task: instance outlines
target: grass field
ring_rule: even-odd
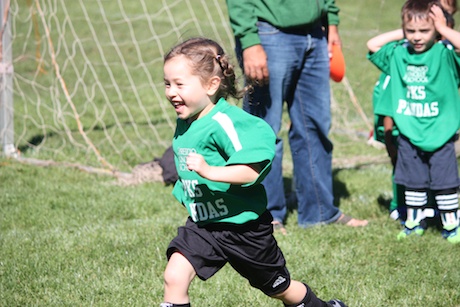
[[[177,227],[185,222],[186,212],[171,196],[171,188],[158,183],[153,183],[130,187],[118,187],[110,177],[90,175],[73,169],[61,168],[39,168],[3,159],[0,163],[0,306],[158,306],[162,298],[162,275],[166,262],[164,253],[169,241],[175,236]],[[364,229],[352,229],[335,225],[300,230],[296,225],[296,210],[291,211],[287,224],[288,236],[275,235],[285,255],[293,278],[305,281],[323,298],[339,297],[352,306],[460,306],[458,258],[459,248],[442,239],[439,230],[433,227],[422,237],[400,242],[395,239],[401,226],[389,219],[384,204],[391,194],[389,180],[391,173],[390,165],[377,165],[354,169],[335,170],[335,194],[337,203],[343,211],[355,216],[369,219],[371,224]],[[206,283],[196,279],[191,288],[191,298],[194,306],[277,306],[276,302],[263,296],[227,266]]]
[[[172,188],[159,183],[146,183],[134,186],[119,186],[111,176],[89,174],[70,167],[39,167],[23,164],[13,159],[0,158],[0,306],[158,306],[163,296],[162,276],[166,263],[165,251],[177,228],[185,222],[186,212],[171,195]],[[290,211],[287,222],[288,236],[275,235],[285,255],[292,278],[307,282],[322,299],[340,298],[351,307],[394,306],[460,307],[460,271],[458,267],[460,247],[452,245],[441,238],[440,231],[434,223],[423,237],[397,241],[396,236],[402,226],[389,219],[386,206],[391,196],[391,164],[385,163],[359,163],[350,168],[336,166],[334,170],[334,191],[336,205],[345,212],[356,217],[369,219],[370,223],[365,229],[352,229],[337,225],[301,229],[296,226],[296,209]],[[342,21],[340,30],[347,62],[347,76],[368,117],[372,118],[370,99],[378,71],[366,60],[365,42],[373,35],[399,26],[399,11],[402,1],[357,0],[352,2],[340,1]],[[193,306],[282,306],[279,302],[269,299],[253,288],[228,266],[207,282],[194,280],[190,292]],[[334,158],[352,158],[359,155],[370,156],[384,156],[383,152],[365,145],[365,138],[358,138],[355,143],[346,142],[335,150]],[[340,84],[333,84],[338,102],[349,101]],[[290,159],[286,157],[286,181],[290,180]],[[343,136],[334,133],[333,140],[339,143]],[[339,105],[339,110],[351,107]],[[360,128],[365,133],[365,126]]]

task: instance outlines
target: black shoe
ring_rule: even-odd
[[[327,304],[331,307],[347,307],[347,305],[346,305],[341,301],[337,299],[334,299],[327,302]]]

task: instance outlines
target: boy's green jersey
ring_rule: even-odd
[[[244,111],[239,107],[228,104],[226,100],[221,98],[211,111],[203,117],[190,123],[181,119],[177,119],[177,126],[172,145],[174,150],[176,166],[179,178],[173,190],[173,194],[187,209],[189,214],[193,221],[200,225],[222,222],[240,224],[257,219],[266,209],[267,202],[266,193],[261,181],[269,171],[275,152],[275,135],[271,127],[263,120]],[[259,164],[262,170],[256,181],[243,185],[235,185],[207,180],[193,171],[189,171],[186,164],[186,157],[192,152],[200,154],[210,166],[223,166],[243,164]]]
[[[389,90],[391,90],[391,115],[401,134],[407,137],[411,143],[424,151],[432,152],[443,146],[447,141],[451,139],[460,127],[460,100],[458,90],[460,82],[460,56],[455,53],[453,46],[445,42],[437,42],[428,50],[420,54],[412,53],[407,42],[402,41],[389,43],[376,52],[368,55],[369,60],[377,66],[382,72],[391,76],[391,80]]]

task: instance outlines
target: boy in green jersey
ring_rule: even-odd
[[[203,38],[192,38],[176,46],[165,56],[164,67],[165,95],[177,113],[177,125],[172,145],[179,177],[172,193],[190,214],[186,224],[178,229],[178,234],[171,242],[167,250],[168,263],[164,273],[164,307],[191,306],[188,290],[193,279],[197,276],[204,281],[210,278],[228,263],[254,287],[271,297],[281,300],[285,306],[332,307],[346,307],[340,300],[321,301],[305,283],[291,279],[284,257],[273,235],[272,217],[267,208],[267,196],[261,182],[269,171],[275,152],[275,134],[269,125],[262,120],[226,102],[227,95],[240,99],[242,93],[237,90],[234,70],[222,48],[214,41]]]
[[[378,35],[367,42],[370,53],[367,57],[383,72],[391,76],[390,88],[391,94],[391,103],[386,105],[390,110],[388,116],[392,117],[399,130],[397,157],[395,172],[395,183],[406,186],[405,199],[407,207],[407,218],[404,230],[398,235],[399,239],[415,234],[422,235],[425,229],[422,221],[424,217],[423,210],[427,202],[427,189],[433,190],[443,226],[443,235],[450,243],[460,243],[457,190],[459,186],[458,169],[454,144],[460,124],[460,101],[458,90],[460,83],[460,56],[453,50],[460,47],[460,33],[447,25],[445,16],[437,1],[423,0],[408,0],[402,8],[402,30],[397,30]],[[447,41],[438,41],[441,36]]]
[[[400,220],[402,224],[405,222],[406,208],[404,201],[404,187],[394,182],[394,167],[396,163],[397,153],[397,138],[399,131],[395,125],[391,117],[391,108],[387,117],[385,109],[391,99],[390,90],[386,91],[389,86],[390,80],[390,76],[382,72],[374,87],[372,99],[374,114],[374,127],[372,135],[373,139],[384,144],[390,157],[393,166],[392,183],[393,195],[389,207],[390,217],[395,220]],[[450,28],[454,28],[455,22],[452,15],[456,12],[457,8],[456,0],[439,1],[443,10],[444,10],[447,24]],[[430,217],[436,216],[432,206],[424,210],[425,217]],[[433,199],[432,193],[428,192],[428,204],[433,203]]]

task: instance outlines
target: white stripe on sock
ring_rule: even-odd
[[[427,201],[427,194],[428,193],[424,192],[406,191],[405,194],[406,205],[414,207],[421,207],[425,205],[426,205]]]
[[[459,208],[458,196],[457,192],[452,194],[442,195],[436,195],[435,199],[439,210],[444,211],[452,211]]]

